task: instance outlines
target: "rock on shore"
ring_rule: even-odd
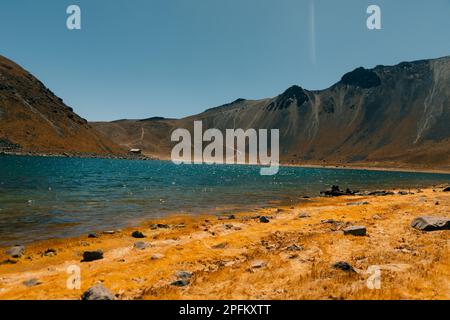
[[[440,217],[429,217],[423,216],[425,217],[418,217],[412,221],[411,226],[416,229],[423,231],[431,231],[446,230],[450,230],[450,218]]]
[[[90,288],[85,292],[83,294],[81,298],[83,300],[115,300],[115,296],[114,295],[111,291],[100,284],[99,284]]]

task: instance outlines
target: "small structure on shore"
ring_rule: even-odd
[[[141,149],[134,148],[129,150],[130,154],[137,155],[141,155],[142,153]]]

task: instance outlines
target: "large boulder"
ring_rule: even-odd
[[[418,217],[413,220],[411,224],[412,227],[419,230],[424,231],[450,230],[450,218],[442,217],[435,217],[425,216],[423,217]]]
[[[82,262],[88,262],[103,259],[103,251],[99,250],[95,251],[85,251],[83,254],[83,258]]]
[[[362,226],[351,226],[344,229],[343,228],[344,235],[362,236],[365,236],[366,234],[366,227]]]
[[[137,238],[139,239],[141,238],[145,238],[145,236],[142,232],[138,231],[134,231],[131,235],[133,238]]]
[[[85,292],[83,294],[81,298],[83,300],[114,300],[115,298],[114,294],[111,291],[100,284],[99,284],[90,288]]]
[[[14,258],[19,258],[23,256],[25,249],[25,247],[23,246],[17,245],[13,247],[12,247],[6,251],[6,254]]]

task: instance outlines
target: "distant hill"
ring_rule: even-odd
[[[309,91],[295,85],[276,97],[260,100],[239,99],[231,103],[211,109],[197,115],[178,120],[155,118],[147,120],[126,120],[111,122],[96,122],[91,125],[115,142],[127,148],[139,148],[148,154],[162,158],[169,158],[171,149],[174,144],[170,142],[170,133],[177,128],[186,128],[192,130],[194,120],[203,120],[205,129],[214,127],[220,129],[240,128],[244,129],[255,128],[280,129],[281,158],[283,162],[299,164],[398,167],[437,169],[450,169],[450,56],[438,59],[406,62],[393,66],[378,66],[372,69],[358,68],[344,75],[341,80],[328,89],[317,91]]]
[[[31,74],[13,62],[0,55],[0,151],[43,153],[91,154],[100,155],[123,154],[125,149],[105,137],[90,126],[85,119],[80,117],[48,88]]]

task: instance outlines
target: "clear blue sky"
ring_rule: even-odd
[[[209,108],[240,98],[254,99],[275,96],[294,84],[310,89],[324,89],[340,79],[342,74],[359,66],[372,67],[378,64],[395,64],[402,61],[450,55],[450,0],[252,0],[2,0],[0,6],[0,53],[20,64],[39,78],[78,113],[89,120],[111,120],[125,118],[144,118],[153,116],[180,117],[197,113]],[[71,4],[80,5],[82,12],[82,31],[69,31],[66,27],[66,7]],[[382,31],[369,31],[366,26],[368,4],[378,4],[382,10]],[[315,8],[314,29],[312,25],[311,2]]]

